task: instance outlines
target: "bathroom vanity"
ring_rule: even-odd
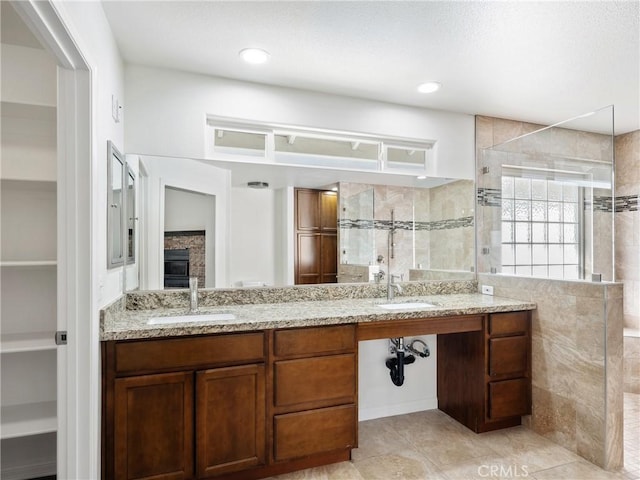
[[[148,322],[159,310],[122,310],[103,316],[102,329],[103,393],[103,439],[102,470],[104,479],[260,478],[349,459],[351,449],[357,447],[358,417],[358,340],[438,334],[438,396],[439,408],[477,433],[520,424],[520,417],[531,412],[531,348],[530,321],[533,304],[473,294],[419,297],[435,306],[391,311],[380,308],[373,299],[327,300],[285,303],[237,305],[214,308],[236,318],[203,325],[195,323],[156,325]],[[159,314],[173,314],[171,308]]]

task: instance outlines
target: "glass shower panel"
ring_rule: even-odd
[[[552,126],[539,129],[480,151],[478,168],[483,172],[478,178],[478,218],[477,239],[479,250],[490,253],[478,259],[478,271],[483,274],[492,272],[566,279],[591,279],[592,273],[601,273],[603,280],[613,280],[613,107],[610,106]],[[531,125],[522,123],[522,130],[531,129]]]

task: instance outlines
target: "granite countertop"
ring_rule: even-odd
[[[359,323],[389,320],[477,314],[536,309],[535,303],[473,293],[436,295],[399,297],[390,302],[382,298],[370,298],[303,301],[280,303],[209,306],[200,308],[198,314],[224,313],[233,315],[235,319],[210,322],[196,322],[149,325],[148,321],[153,317],[188,315],[186,308],[169,308],[146,310],[117,309],[102,316],[100,336],[102,341],[167,337],[280,328]],[[429,302],[433,307],[413,307],[391,310],[383,309],[379,304]]]

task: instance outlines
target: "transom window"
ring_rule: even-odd
[[[502,273],[563,279],[582,279],[583,263],[583,254],[581,248],[582,227],[581,188],[574,183],[540,178],[527,178],[516,175],[502,174]]]

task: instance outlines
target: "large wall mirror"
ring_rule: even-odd
[[[474,224],[474,182],[470,180],[424,177],[403,173],[382,173],[268,163],[177,158],[143,155],[127,155],[128,160],[134,156],[146,174],[149,187],[140,198],[140,251],[138,257],[141,290],[186,287],[185,276],[198,276],[200,285],[210,288],[225,288],[249,286],[282,286],[295,284],[296,220],[296,189],[305,189],[334,193],[339,197],[333,214],[337,248],[334,281],[352,283],[376,281],[373,273],[382,271],[400,275],[405,280],[473,279],[475,275]],[[396,223],[393,259],[387,253],[387,238],[392,212]]]

